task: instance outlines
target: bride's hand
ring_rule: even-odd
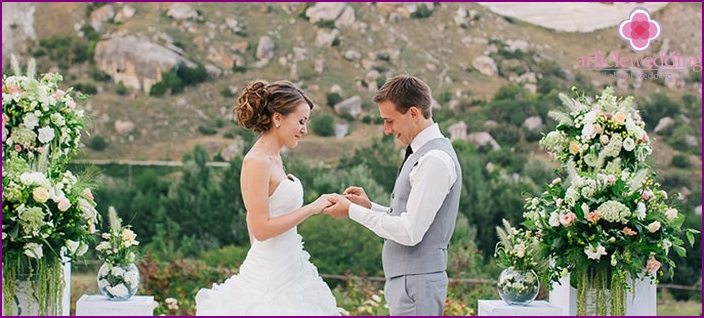
[[[321,212],[324,209],[332,205],[333,203],[328,198],[332,198],[338,194],[323,194],[313,202],[310,205],[312,209],[315,212],[312,214],[317,214]]]

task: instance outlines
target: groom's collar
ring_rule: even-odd
[[[433,123],[433,124],[427,127],[416,135],[416,137],[412,140],[410,145],[412,150],[415,152],[432,139],[444,137],[440,131],[439,127],[437,123]]]

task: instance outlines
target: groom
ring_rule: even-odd
[[[425,316],[430,315],[442,315],[447,292],[448,280],[446,272],[449,242],[455,226],[461,190],[461,170],[454,150],[449,140],[443,136],[437,124],[433,122],[431,111],[431,90],[421,79],[408,75],[401,75],[393,78],[381,87],[374,97],[383,120],[385,134],[393,134],[404,144],[408,145],[405,158],[396,180],[391,196],[390,207],[385,207],[370,201],[362,188],[349,187],[339,196],[329,199],[333,204],[323,211],[338,219],[346,216],[363,225],[384,239],[382,260],[385,277],[385,297],[392,316],[403,315]]]

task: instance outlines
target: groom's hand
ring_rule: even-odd
[[[335,218],[339,219],[340,218],[347,217],[349,214],[349,207],[352,203],[342,195],[331,195],[328,199],[332,204],[324,209],[323,212],[330,215]]]
[[[371,209],[371,202],[368,198],[363,188],[359,187],[351,186],[346,189],[343,193],[344,196],[353,203],[369,209]]]

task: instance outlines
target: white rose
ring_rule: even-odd
[[[672,221],[674,219],[678,216],[678,211],[675,209],[668,209],[665,213],[666,217],[668,221]]]
[[[552,212],[549,219],[549,225],[553,227],[556,227],[560,225],[559,218],[559,214],[556,212]]]
[[[23,123],[25,127],[31,130],[35,128],[39,123],[39,118],[33,113],[28,113],[24,116],[23,121]]]
[[[628,137],[623,140],[623,149],[630,152],[631,151],[635,148],[635,142],[632,138]]]
[[[38,137],[39,141],[45,144],[49,143],[50,141],[54,139],[55,135],[54,131],[55,130],[50,127],[47,126],[40,128],[38,132],[39,132]]]
[[[649,232],[654,233],[660,229],[661,225],[659,221],[654,221],[648,225],[648,228]]]

